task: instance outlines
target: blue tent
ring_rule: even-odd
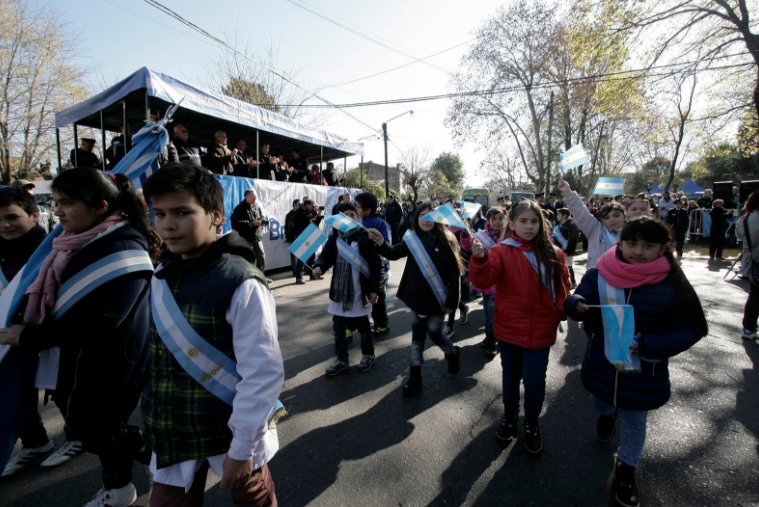
[[[687,178],[684,183],[680,186],[679,191],[685,193],[686,196],[690,198],[700,197],[704,192],[705,189],[696,184],[691,178]]]
[[[651,188],[645,192],[649,197],[652,196],[661,196],[663,193],[662,189],[657,185],[659,184],[654,184]]]

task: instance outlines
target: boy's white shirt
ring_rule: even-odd
[[[152,455],[150,467],[155,482],[177,487],[184,487],[187,493],[191,489],[195,474],[207,458],[213,472],[221,478],[224,459],[228,455],[233,459],[243,461],[251,459],[254,471],[268,462],[278,450],[278,440],[276,430],[268,430],[268,417],[281,392],[284,380],[284,367],[278,340],[278,329],[276,319],[276,305],[274,299],[265,286],[253,278],[242,283],[233,294],[230,306],[225,316],[233,330],[233,346],[237,363],[237,372],[242,378],[237,384],[232,413],[228,425],[234,435],[228,453],[197,460],[190,460],[157,470],[156,454]]]

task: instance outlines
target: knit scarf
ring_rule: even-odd
[[[486,234],[492,239],[494,243],[498,243],[502,234],[502,230],[492,229],[491,228],[489,224],[486,224],[485,229]]]
[[[64,232],[52,241],[52,250],[43,263],[35,279],[25,292],[28,298],[24,313],[24,323],[41,323],[47,315],[51,313],[55,305],[57,291],[61,285],[63,273],[70,260],[79,249],[124,221],[120,212],[116,211],[91,229],[80,233]]]
[[[337,300],[342,303],[342,310],[349,313],[352,309],[354,300],[354,292],[352,272],[351,269],[353,267],[338,254],[336,258],[335,267],[333,275],[335,282]]]
[[[669,274],[671,267],[667,258],[663,255],[653,261],[643,264],[630,264],[622,260],[618,245],[615,245],[600,257],[596,265],[597,270],[611,286],[623,289],[655,284],[665,279]]]

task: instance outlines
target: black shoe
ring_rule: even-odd
[[[306,284],[302,277],[296,277],[296,281],[295,283],[300,285],[301,284]]]
[[[518,434],[518,411],[505,411],[502,417],[502,421],[496,433],[498,440],[507,445],[509,445],[513,439],[517,438]]]
[[[469,311],[470,310],[469,305],[465,304],[461,310],[460,311],[460,316],[459,320],[460,324],[464,325],[468,321],[468,317]]]
[[[617,460],[616,464],[614,481],[615,497],[618,504],[624,507],[639,507],[640,505],[637,487],[634,476],[636,468]]]
[[[410,371],[409,377],[404,385],[402,389],[402,393],[404,397],[411,397],[415,395],[422,387],[421,366],[411,366]]]
[[[538,418],[534,417],[525,416],[524,428],[525,428],[524,444],[527,451],[533,454],[539,454],[542,450],[542,442],[539,429]]]
[[[486,331],[486,336],[484,340],[480,344],[481,348],[483,348],[487,355],[491,357],[495,357],[498,353],[497,342],[495,338],[492,333],[487,333]]]
[[[448,374],[455,374],[459,372],[461,368],[461,348],[457,346],[454,346],[454,352],[450,354],[445,354],[445,358],[447,359],[448,363]]]
[[[349,360],[343,361],[336,359],[325,372],[327,376],[335,376],[339,374],[344,371],[348,370],[350,367]]]
[[[601,415],[597,420],[596,432],[598,440],[603,443],[609,442],[613,438],[615,434],[615,424],[617,415],[615,412],[615,415],[610,417]]]

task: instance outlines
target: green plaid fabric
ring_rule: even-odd
[[[233,435],[227,424],[233,408],[209,392],[185,372],[162,341],[151,318],[151,336],[149,368],[150,379],[142,398],[141,408],[146,428],[146,437],[157,456],[157,468],[164,468],[181,462],[224,454],[228,451]],[[250,278],[256,278],[266,285],[266,279],[258,269],[239,257],[224,256],[220,265],[214,265],[212,271],[202,270],[198,273],[188,273],[174,277],[170,272],[165,278],[182,313],[196,332],[220,351],[235,360],[232,337],[232,328],[225,318],[233,293],[242,282]]]

